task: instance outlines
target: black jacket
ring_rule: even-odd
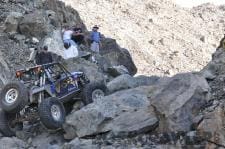
[[[50,52],[41,52],[37,54],[35,60],[36,60],[36,64],[39,65],[41,65],[51,63],[53,62],[53,60],[52,56]]]

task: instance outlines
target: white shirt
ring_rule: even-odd
[[[70,40],[72,36],[73,32],[74,31],[69,30],[65,30],[67,31],[64,31],[63,36],[63,40]]]

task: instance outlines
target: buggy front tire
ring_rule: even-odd
[[[49,97],[49,98],[42,100],[42,101],[39,106],[38,109],[39,114],[41,122],[43,123],[46,128],[51,129],[55,129],[62,128],[63,123],[65,122],[65,118],[66,114],[63,104],[60,102],[58,98],[53,97]]]
[[[108,90],[107,89],[106,85],[102,82],[92,82],[87,84],[86,84],[83,90],[83,94],[82,92],[83,97],[83,101],[85,105],[87,105],[91,103],[96,100],[98,99],[96,98],[101,98],[105,96]]]
[[[26,87],[23,83],[16,81],[14,82],[12,82],[5,85],[2,90],[0,94],[0,103],[3,110],[10,113],[16,113],[23,109],[28,102],[28,92]]]

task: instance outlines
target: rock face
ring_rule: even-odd
[[[39,123],[32,125],[24,123],[24,129],[16,133],[17,137],[7,138],[0,136],[0,144],[7,148],[90,148],[96,149],[103,148],[149,148],[159,144],[173,144],[172,148],[179,144],[183,145],[189,141],[185,137],[195,138],[197,134],[203,138],[206,131],[212,135],[207,138],[212,144],[200,139],[193,139],[198,145],[207,144],[209,148],[214,144],[224,144],[224,107],[223,103],[225,86],[225,50],[221,45],[213,56],[212,61],[199,73],[191,73],[179,74],[170,78],[161,76],[193,69],[197,70],[208,61],[208,55],[213,47],[214,40],[220,36],[209,26],[216,22],[219,29],[224,23],[223,19],[217,20],[215,15],[224,16],[224,6],[214,10],[215,6],[207,5],[188,10],[182,10],[168,1],[162,0],[156,2],[151,0],[141,9],[141,4],[133,9],[147,10],[152,18],[146,18],[146,12],[143,19],[132,11],[123,6],[129,4],[129,8],[133,8],[131,4],[140,4],[136,0],[116,2],[106,1],[101,3],[116,3],[112,6],[108,4],[108,8],[121,6],[118,11],[123,9],[121,17],[129,16],[127,20],[135,22],[120,26],[123,30],[115,29],[116,25],[111,25],[111,29],[118,34],[119,41],[126,40],[129,50],[124,49],[112,38],[103,38],[100,54],[93,54],[98,62],[92,62],[88,57],[82,58],[74,58],[67,60],[62,60],[63,54],[63,45],[61,37],[61,26],[66,25],[80,25],[84,32],[88,35],[87,29],[76,10],[66,6],[62,1],[44,0],[27,1],[23,0],[1,0],[0,6],[0,87],[14,78],[15,70],[32,66],[34,65],[27,62],[31,49],[47,45],[54,56],[63,62],[70,71],[84,71],[91,81],[109,81],[107,85],[111,94],[82,108],[82,100],[74,104],[72,111],[67,117],[63,130],[55,132],[49,132]],[[160,74],[161,77],[155,76],[135,76],[137,69],[133,61],[133,56],[141,72],[152,74]],[[201,26],[207,27],[207,31],[202,31],[196,23],[197,21]],[[90,52],[89,46],[85,44],[84,52]],[[64,139],[75,139],[66,144]],[[141,27],[136,30],[131,29],[137,25]],[[162,25],[168,20],[166,28]],[[168,12],[176,14],[174,18]],[[123,25],[125,19],[119,19]],[[90,4],[98,2],[89,0]],[[91,6],[86,5],[85,11]],[[101,28],[104,34],[104,24]],[[156,146],[161,149],[166,146]],[[77,6],[78,10],[83,4]],[[185,28],[185,23],[190,24]],[[139,39],[137,43],[134,37]],[[109,17],[111,21],[116,21]],[[182,37],[178,33],[182,32]],[[202,56],[202,52],[207,54]],[[99,10],[100,2],[97,7]],[[208,16],[209,11],[212,15]],[[140,25],[145,22],[144,26]],[[131,51],[132,55],[127,52]],[[105,34],[118,36],[113,34]]]
[[[205,113],[205,118],[200,124],[197,129],[197,134],[206,140],[208,140],[208,143],[206,147],[210,149],[214,148],[218,145],[223,145],[224,148],[225,140],[225,134],[224,127],[225,123],[224,118],[225,114],[224,103],[219,106],[213,111],[206,114]]]

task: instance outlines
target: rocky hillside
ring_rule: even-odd
[[[67,4],[78,10],[86,25],[90,28],[95,24],[100,24],[102,33],[117,40],[121,46],[129,49],[136,65],[138,69],[138,74],[153,75],[173,75],[179,72],[187,72],[201,70],[211,59],[211,54],[214,52],[217,45],[217,41],[222,37],[224,29],[224,17],[225,11],[224,6],[215,6],[210,4],[206,4],[192,9],[187,9],[179,7],[169,0],[129,0],[117,1],[109,0],[105,1],[101,0],[62,0]]]
[[[80,57],[67,60],[63,60],[63,47],[61,39],[61,26],[67,24],[71,25],[81,24],[84,31],[88,34],[87,28],[76,10],[67,6],[62,2],[50,0],[37,0],[33,1],[21,0],[1,0],[0,5],[0,39],[0,75],[1,85],[6,83],[13,78],[15,70],[33,65],[27,61],[32,48],[48,45],[56,61],[63,62],[69,70],[84,71],[91,81],[104,81],[108,88],[108,95],[84,107],[81,100],[74,103],[72,109],[68,114],[62,129],[54,131],[46,129],[38,119],[34,122],[23,122],[23,130],[16,130],[15,137],[5,137],[1,133],[0,138],[0,148],[6,149],[10,148],[39,149],[49,148],[56,149],[126,149],[137,148],[144,149],[155,148],[159,149],[168,148],[208,148],[225,147],[224,116],[225,111],[224,106],[225,54],[225,50],[223,46],[218,47],[212,58],[212,61],[199,72],[181,73],[172,77],[144,76],[135,76],[137,70],[128,51],[131,52],[141,73],[144,69],[144,65],[148,66],[150,62],[152,67],[145,67],[148,74],[172,74],[180,71],[197,70],[209,60],[209,55],[220,42],[223,24],[222,19],[217,19],[218,15],[222,18],[224,10],[223,6],[218,9],[214,6],[208,5],[188,10],[181,9],[168,1],[161,0],[156,2],[148,1],[150,5],[144,5],[143,9],[150,13],[146,21],[144,13],[140,14],[122,7],[129,4],[129,8],[134,8],[139,10],[144,3],[134,1],[124,2],[103,1],[109,4],[115,3],[115,5],[108,5],[107,10],[118,8],[124,15],[124,19],[119,19],[121,23],[129,19],[137,25],[127,23],[125,27],[119,32],[121,46],[117,44],[116,40],[110,37],[118,35],[108,34],[105,30],[107,37],[103,39],[103,46],[100,55],[95,55],[98,63],[93,63],[87,58]],[[143,34],[137,34],[133,28],[134,26],[139,31],[147,31]],[[133,39],[133,34],[139,36],[144,41]],[[134,51],[145,45],[150,49]],[[86,45],[83,52],[89,52],[89,46]],[[123,49],[127,40],[129,50]],[[148,51],[151,56],[143,58]],[[137,28],[145,23],[144,29]],[[135,4],[141,4],[136,7],[131,7]],[[109,30],[117,26],[111,25]],[[127,31],[126,37],[121,35]],[[218,26],[213,23],[219,21]],[[113,9],[107,17],[111,16]],[[101,25],[104,30],[106,25]],[[95,1],[89,1],[91,5]],[[77,5],[78,9],[83,5]],[[199,24],[194,21],[198,19]],[[115,20],[115,24],[119,22]]]

